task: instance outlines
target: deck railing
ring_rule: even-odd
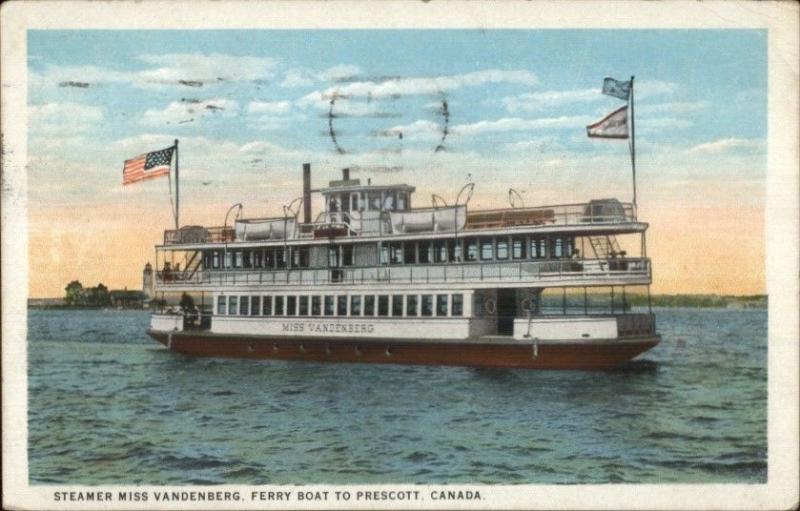
[[[650,260],[646,258],[617,258],[613,259],[580,259],[534,262],[529,261],[511,262],[465,263],[395,266],[349,267],[306,269],[257,270],[249,269],[209,270],[192,272],[156,271],[156,284],[161,288],[265,285],[290,286],[337,284],[410,284],[490,282],[504,283],[513,282],[527,283],[572,282],[590,279],[602,282],[630,281],[639,283],[651,276]]]

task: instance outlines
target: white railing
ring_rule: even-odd
[[[278,285],[296,286],[300,285],[393,283],[402,284],[425,283],[507,282],[536,283],[581,281],[589,279],[600,281],[613,281],[628,280],[641,283],[642,279],[650,280],[650,260],[646,258],[572,260],[434,264],[426,265],[387,265],[383,266],[264,270],[250,269],[197,271],[192,274],[182,272],[166,271],[156,272],[156,283],[158,287],[208,287],[238,285]]]

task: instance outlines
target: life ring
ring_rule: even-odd
[[[491,298],[487,298],[484,303],[484,308],[487,314],[492,315],[496,312],[496,304],[495,300]]]
[[[527,312],[531,312],[531,307],[530,309],[531,302],[530,298],[526,298],[521,301],[520,306],[522,311]]]

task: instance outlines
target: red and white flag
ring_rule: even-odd
[[[627,105],[614,111],[599,121],[587,126],[587,133],[588,137],[597,138],[607,138],[626,139],[629,137],[628,130],[628,109]]]
[[[171,166],[172,155],[175,149],[175,145],[165,149],[144,154],[125,161],[123,171],[123,185],[130,184],[147,179],[169,175]]]

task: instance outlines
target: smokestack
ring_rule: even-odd
[[[303,204],[303,223],[311,223],[311,170],[310,163],[303,163],[303,194],[302,198]]]
[[[343,168],[342,171],[343,180],[347,182],[350,178],[350,169],[348,168]]]

